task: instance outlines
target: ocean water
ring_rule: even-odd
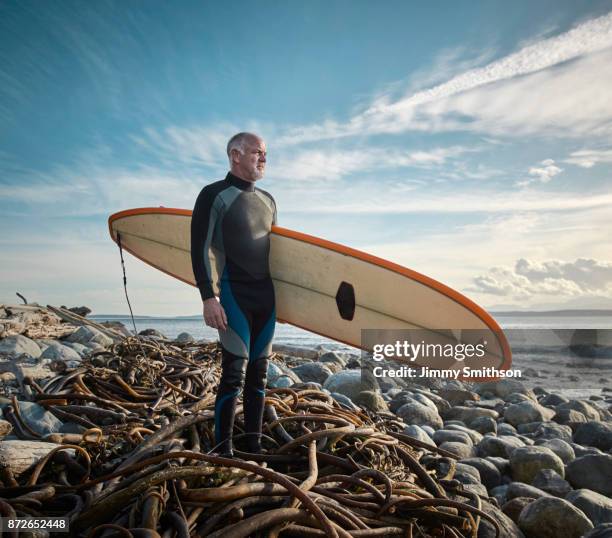
[[[520,330],[547,329],[612,329],[612,316],[544,316],[540,317],[506,316],[498,314],[495,317],[502,329]],[[204,325],[202,317],[198,316],[177,318],[169,317],[134,317],[138,332],[149,327],[155,329],[172,339],[182,332],[187,332],[197,339],[205,338],[211,340],[217,339],[217,331]],[[333,350],[353,350],[355,349],[335,341],[287,324],[277,323],[274,341],[279,344],[303,347],[312,347],[321,346]],[[95,321],[121,321],[128,329],[134,330],[130,316],[90,316]]]

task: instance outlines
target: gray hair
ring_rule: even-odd
[[[232,136],[228,141],[226,151],[231,164],[231,150],[235,149],[241,152],[239,153],[244,153],[244,146],[249,138],[254,139],[259,139],[258,135],[248,132],[241,132]]]

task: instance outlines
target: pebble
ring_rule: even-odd
[[[537,473],[532,482],[532,485],[556,497],[565,497],[572,489],[571,485],[558,474],[557,472],[552,469],[542,469]]]
[[[551,450],[547,448],[539,446],[519,447],[510,454],[510,462],[512,477],[516,480],[531,484],[539,471],[543,469],[553,469],[562,477],[564,477],[565,471],[563,461]]]
[[[612,456],[608,454],[603,454],[599,455],[588,455],[576,458],[566,466],[566,478],[575,489],[585,488],[608,496],[612,496]]]
[[[525,401],[508,406],[504,412],[504,417],[507,422],[515,426],[533,422],[540,422],[551,419],[554,415],[554,411],[546,408],[530,400],[529,401]]]
[[[573,439],[576,443],[597,448],[603,451],[608,451],[612,449],[612,425],[608,423],[599,421],[591,421],[579,425],[576,430],[573,436]]]
[[[13,336],[9,336],[3,339],[0,339],[0,353],[17,356],[23,354],[36,358],[40,356],[42,352],[38,344],[33,340],[22,335],[15,335]]]
[[[415,401],[404,404],[397,410],[396,414],[405,422],[409,424],[422,425],[427,425],[437,429],[441,428],[443,424],[442,419],[436,410],[433,410],[429,407],[421,403]]]
[[[473,467],[479,471],[481,482],[485,485],[487,489],[491,489],[500,485],[501,483],[501,473],[494,463],[484,458],[474,457],[460,460],[460,463],[464,465]]]
[[[566,495],[565,499],[576,507],[584,512],[594,525],[612,522],[612,499],[593,491],[586,489],[580,489],[570,492]]]

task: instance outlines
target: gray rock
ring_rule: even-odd
[[[444,418],[450,420],[454,419],[462,421],[466,425],[470,426],[471,422],[476,419],[485,416],[497,419],[499,415],[495,410],[478,407],[455,406],[444,413]]]
[[[518,433],[517,432],[516,428],[510,424],[506,423],[499,423],[497,426],[497,434],[500,436],[514,436]]]
[[[156,329],[152,328],[147,328],[143,330],[141,330],[138,334],[141,336],[146,336],[151,337],[155,339],[162,339],[167,340],[168,338],[162,333]]]
[[[527,497],[531,498],[536,499],[544,497],[550,497],[551,495],[546,492],[528,484],[520,482],[514,482],[509,484],[506,492],[506,500],[508,500],[519,497]]]
[[[462,432],[468,435],[474,445],[478,443],[483,439],[483,435],[476,431],[461,424],[451,424],[445,423],[444,429],[453,431],[457,431]]]
[[[181,333],[177,335],[176,340],[177,341],[181,343],[194,343],[195,339],[190,333],[186,332],[181,332]]]
[[[459,463],[473,467],[478,470],[482,482],[488,490],[501,485],[501,474],[498,468],[490,461],[486,459],[477,457],[462,459]]]
[[[493,464],[499,471],[503,475],[509,476],[511,472],[509,461],[508,459],[500,457],[487,457],[485,459]]]
[[[512,393],[505,397],[504,400],[507,403],[513,404],[517,404],[526,401],[531,401],[533,402],[534,400],[525,394],[519,393]]]
[[[454,478],[458,480],[463,484],[482,484],[481,476],[479,470],[473,466],[467,465],[461,462],[455,463],[455,471]]]
[[[301,381],[297,375],[288,368],[280,364],[269,361],[268,365],[267,374],[267,386],[270,388],[286,388],[291,386],[296,383],[300,383]]]
[[[389,408],[391,412],[396,413],[399,408],[407,403],[415,401],[411,392],[407,391],[402,391],[395,395],[389,404]]]
[[[612,464],[612,456],[607,454],[600,455],[587,455],[575,459],[566,466],[566,478],[574,488],[578,489],[585,488],[608,496],[612,496]]]
[[[42,352],[38,344],[33,340],[22,335],[16,335],[12,336],[9,336],[0,340],[0,353],[16,356],[23,354],[36,358],[40,356]]]
[[[328,377],[324,382],[323,387],[331,392],[336,392],[345,395],[353,401],[356,399],[360,392],[370,390],[379,390],[374,378],[363,376],[361,370],[345,370],[334,374]]]
[[[471,438],[467,433],[459,431],[455,431],[446,429],[439,429],[434,434],[433,439],[437,445],[447,442],[457,442],[465,444],[469,446],[473,446],[473,442]]]
[[[40,357],[41,360],[47,359],[51,361],[56,360],[61,360],[66,362],[71,361],[81,361],[81,356],[72,348],[57,342],[52,343],[43,352]]]
[[[33,402],[21,401],[19,403],[19,408],[23,419],[32,429],[41,435],[46,435],[52,433],[58,432],[62,426],[62,422],[54,415],[41,406]]]
[[[507,422],[515,426],[522,424],[533,422],[539,422],[549,420],[554,416],[554,412],[530,400],[519,403],[510,405],[504,412],[504,417]]]
[[[545,396],[539,400],[540,404],[549,407],[555,407],[563,403],[569,402],[569,399],[563,396],[553,393],[552,393]]]
[[[587,418],[581,412],[571,409],[561,409],[557,411],[552,420],[560,424],[569,425],[567,426],[577,425],[583,422],[587,422]]]
[[[553,422],[545,422],[539,424],[533,434],[533,439],[561,439],[569,443],[572,439],[572,429],[568,426],[557,424]]]
[[[425,405],[416,401],[404,404],[398,409],[396,415],[408,424],[423,425],[428,425],[436,429],[441,428],[443,424],[442,419],[436,410],[433,410]]]
[[[459,442],[445,442],[440,444],[439,448],[447,451],[455,455],[461,459],[469,458],[474,456],[475,451],[473,446],[469,445]]]
[[[505,484],[492,488],[489,492],[490,497],[495,498],[497,502],[501,507],[506,501],[506,496],[509,485]]]
[[[579,509],[583,511],[595,526],[604,523],[612,522],[612,499],[593,491],[586,489],[579,489],[568,493],[565,498],[569,502]]]
[[[525,538],[522,532],[519,528],[509,517],[492,504],[484,500],[482,502],[482,510],[494,519],[498,524],[500,529],[499,538]],[[497,535],[494,526],[482,517],[478,530],[478,538],[495,538]]]
[[[510,464],[513,478],[518,481],[531,484],[538,472],[543,469],[554,469],[562,478],[564,475],[564,465],[561,459],[549,449],[541,446],[518,447],[510,456]]]
[[[358,407],[353,403],[351,399],[343,394],[332,392],[331,395],[338,403],[351,410],[358,410]]]
[[[481,457],[496,457],[509,458],[515,449],[524,446],[524,443],[518,438],[510,436],[500,436],[496,437],[488,435],[485,435],[482,440],[477,446],[477,454]]]
[[[523,385],[522,381],[511,379],[504,379],[499,381],[480,384],[476,390],[480,395],[486,392],[491,392],[501,398],[505,398],[513,393],[520,393],[529,395],[533,393]]]
[[[599,525],[590,531],[586,534],[585,534],[583,538],[612,538],[612,523],[605,523]]]
[[[316,382],[322,384],[334,373],[324,364],[317,362],[308,362],[291,369],[305,382]]]
[[[428,407],[437,413],[439,413],[438,408],[432,399],[426,395],[419,392],[415,392],[413,396],[413,400],[424,405]]]
[[[113,344],[113,340],[95,328],[88,326],[81,326],[77,330],[65,339],[69,342],[74,342],[89,346],[93,344],[97,344],[103,347],[107,347]],[[145,331],[141,331],[141,334]]]
[[[572,447],[574,451],[577,458],[588,455],[596,455],[603,454],[602,451],[594,447],[584,447],[576,443],[569,443]]]
[[[534,501],[534,498],[524,497],[516,497],[506,502],[502,507],[502,512],[505,514],[517,524],[521,512],[526,506]]]
[[[491,433],[497,433],[497,423],[493,418],[489,417],[480,417],[471,422],[471,427],[476,431],[482,434]]]
[[[565,497],[572,489],[570,484],[560,476],[557,472],[552,469],[541,469],[536,475],[533,480],[532,485],[556,497]]]
[[[381,393],[374,391],[363,391],[359,393],[354,401],[355,404],[362,406],[371,411],[377,413],[388,412],[389,410],[386,401],[382,397]]]
[[[519,516],[519,527],[528,537],[539,538],[579,538],[594,527],[584,513],[565,500],[554,497],[546,497],[538,499],[526,506]]]
[[[575,454],[574,450],[570,444],[565,441],[561,439],[548,439],[550,440],[540,441],[536,445],[541,446],[551,449],[566,465],[575,458]]]
[[[438,391],[438,395],[447,401],[451,406],[458,405],[463,405],[467,401],[475,401],[481,398],[475,393],[468,390],[456,388],[445,388]]]
[[[598,421],[602,418],[598,410],[591,403],[581,400],[570,400],[569,402],[558,405],[555,409],[558,411],[566,409],[572,409],[581,413],[590,421]]]
[[[63,340],[63,345],[72,349],[82,358],[89,354],[91,350],[86,346],[82,344],[72,342],[64,341]]]
[[[433,440],[424,429],[419,426],[415,425],[409,425],[404,429],[403,433],[407,435],[416,439],[432,445],[436,445]]]
[[[319,362],[324,363],[332,363],[342,367],[346,366],[346,362],[337,352],[329,351],[322,354],[318,359]]]
[[[612,447],[612,425],[609,423],[598,421],[591,421],[579,425],[574,434],[573,441],[581,445],[585,445],[595,447],[603,451],[609,451]]]

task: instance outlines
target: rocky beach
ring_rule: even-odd
[[[156,330],[143,330],[137,339],[121,324],[100,324],[87,319],[88,310],[25,305],[0,305],[0,409],[0,504],[6,517],[68,517],[73,535],[124,536],[454,536],[552,538],[612,538],[612,385],[607,370],[586,360],[558,370],[554,358],[528,359],[518,354],[513,366],[521,368],[524,377],[480,384],[438,379],[379,379],[363,375],[359,353],[276,345],[268,371],[265,455],[240,454],[236,461],[215,457],[211,440],[215,389],[219,373],[216,342],[197,341],[185,332],[172,341]],[[596,390],[573,397],[569,393],[578,383]]]

